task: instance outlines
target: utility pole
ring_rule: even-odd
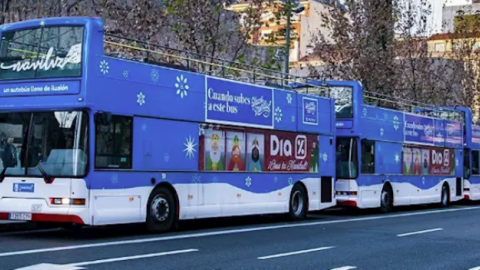
[[[291,4],[291,0],[287,0],[286,6],[287,20],[286,29],[286,33],[285,58],[284,69],[284,73],[288,75],[289,73],[289,62],[290,48],[290,44],[291,36],[290,38],[291,26],[291,8],[292,10]]]

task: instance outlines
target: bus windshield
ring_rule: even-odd
[[[2,32],[0,44],[0,80],[27,79],[43,78],[66,77],[76,77],[81,76],[81,69],[82,49],[84,30],[84,26],[55,26],[51,27],[44,27]]]
[[[81,111],[51,111],[44,112],[0,113],[0,170],[4,176],[61,177],[80,177],[86,175],[88,151],[88,114]]]
[[[336,119],[353,118],[353,88],[348,86],[328,86],[329,93],[329,97],[335,99],[335,109]]]

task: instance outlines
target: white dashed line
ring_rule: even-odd
[[[399,237],[401,237],[413,235],[428,233],[438,231],[444,230],[441,228],[435,228],[437,229],[432,229],[419,231],[407,233],[401,234],[396,235]]]
[[[288,256],[301,254],[313,252],[319,251],[326,250],[334,248],[335,247],[319,247],[321,248],[316,248],[312,249],[304,250],[297,251],[286,253],[271,255],[262,257],[258,257],[259,260],[269,259],[283,257]]]
[[[187,253],[199,251],[198,249],[187,249],[183,250],[179,250],[164,252],[154,253],[139,255],[123,257],[104,259],[92,261],[79,262],[75,263],[58,265],[56,264],[46,264],[44,263],[25,267],[16,269],[17,270],[25,270],[56,269],[63,269],[67,270],[80,269],[86,269],[81,266],[109,263],[124,261],[130,260],[141,259],[171,255]]]

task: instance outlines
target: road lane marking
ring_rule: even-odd
[[[413,235],[428,233],[438,231],[444,230],[441,228],[436,228],[434,229],[424,230],[420,231],[410,232],[411,233],[398,234],[397,237],[401,237]]]
[[[288,256],[301,254],[313,252],[318,251],[326,250],[334,248],[333,246],[329,247],[323,247],[305,250],[296,251],[292,252],[277,254],[261,257],[256,258],[260,260],[275,258],[283,257]]]
[[[474,207],[458,208],[439,210],[425,211],[392,215],[382,215],[370,217],[346,219],[340,219],[324,221],[311,222],[295,223],[280,225],[258,227],[238,229],[225,230],[188,234],[168,236],[149,238],[115,241],[78,245],[48,248],[25,250],[1,253],[0,252],[0,257],[15,256],[20,255],[41,253],[48,252],[72,250],[88,248],[105,247],[109,246],[155,242],[164,241],[196,238],[214,236],[233,234],[271,230],[301,227],[305,227],[334,224],[355,222],[362,221],[367,221],[416,216],[452,212],[472,210],[476,210],[480,209],[480,205]]]
[[[163,252],[147,254],[138,255],[122,257],[106,259],[97,260],[93,261],[81,262],[70,264],[68,265],[75,266],[81,266],[99,264],[105,263],[109,263],[123,261],[148,258],[155,257],[178,254],[194,252],[199,251],[199,249],[187,249],[183,250],[179,250]]]
[[[341,267],[332,269],[330,270],[346,270],[355,269],[358,267],[352,266],[345,266]]]
[[[156,257],[171,255],[187,253],[199,251],[198,249],[187,249],[183,250],[179,250],[164,252],[146,254],[130,256],[113,258],[96,260],[94,261],[90,261],[80,262],[68,264],[43,264],[45,263],[25,267],[16,269],[17,270],[23,270],[46,269],[86,269],[81,266],[118,262],[130,260],[141,259]]]

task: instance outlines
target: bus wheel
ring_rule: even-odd
[[[384,185],[381,195],[381,209],[380,207],[381,212],[386,213],[391,212],[393,209],[393,192],[391,187],[388,183],[387,185]]]
[[[306,218],[307,210],[308,205],[307,194],[304,187],[300,184],[296,184],[293,188],[291,193],[289,205],[289,214],[291,219],[295,221],[302,220]]]
[[[449,195],[448,185],[446,184],[444,184],[442,188],[441,197],[441,207],[448,207],[449,205],[449,198],[448,193]]]
[[[176,210],[177,208],[175,199],[172,193],[168,188],[164,187],[156,187],[152,192],[149,199],[147,207],[147,214],[146,225],[148,230],[153,233],[157,233],[162,232],[169,231],[173,226],[176,221]]]

